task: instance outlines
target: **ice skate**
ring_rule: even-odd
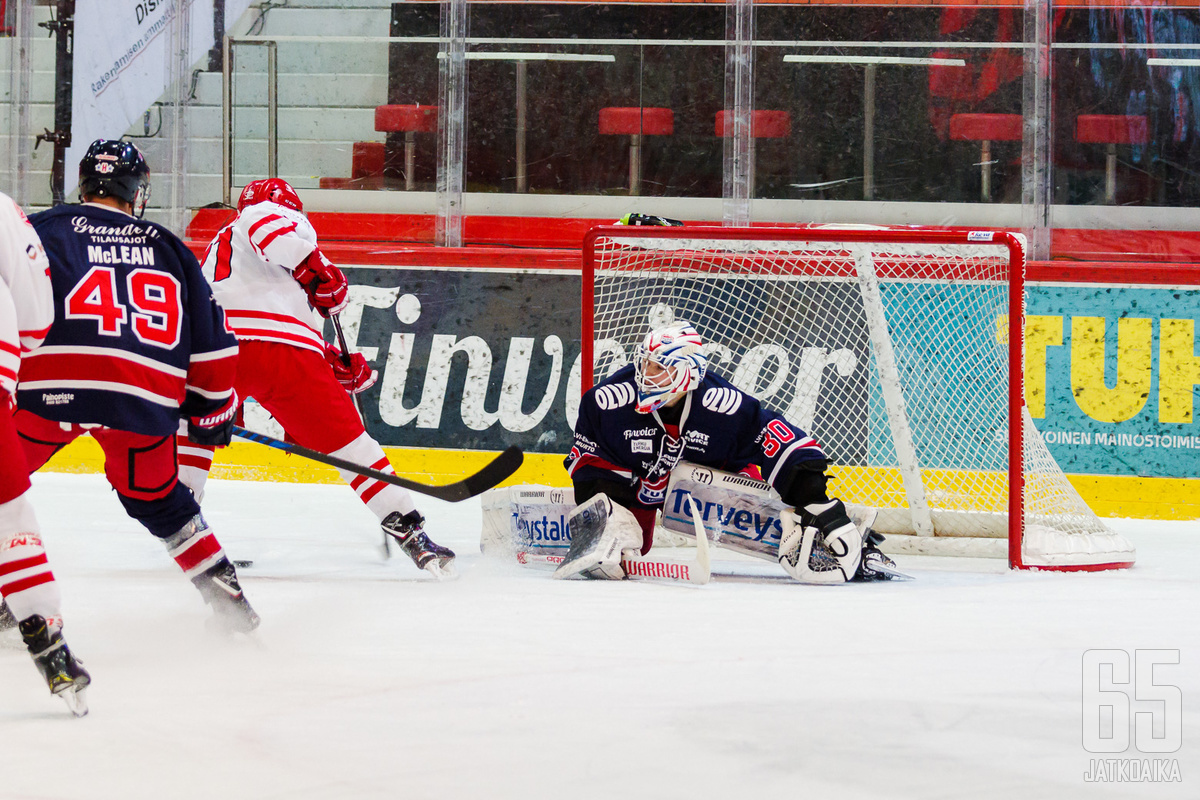
[[[424,518],[415,510],[405,515],[395,512],[388,515],[381,524],[385,534],[393,538],[419,569],[425,569],[439,579],[455,576],[454,565],[455,554],[450,550],[431,541],[423,528]]]
[[[872,530],[868,532],[864,545],[862,558],[855,576],[852,580],[858,582],[865,582],[891,580],[913,580],[911,576],[899,572],[894,561],[880,550],[878,546],[883,540],[884,536]]]
[[[260,623],[260,618],[247,601],[238,580],[235,568],[226,558],[222,558],[202,573],[194,578],[193,582],[205,600],[213,609],[212,625],[221,630],[232,633],[248,633],[256,629]]]
[[[50,630],[44,618],[39,615],[33,615],[20,622],[19,627],[23,639],[39,671],[45,680],[52,694],[62,698],[72,713],[78,718],[87,714],[86,689],[90,683],[90,675],[79,660],[70,652],[60,630]]]

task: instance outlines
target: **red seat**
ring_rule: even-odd
[[[382,105],[375,108],[375,127],[376,131],[395,132],[436,132],[439,107],[430,105],[423,106],[419,105]]]
[[[667,108],[607,107],[599,110],[599,133],[607,135],[673,135],[673,112]]]
[[[751,135],[754,139],[767,138],[785,138],[791,134],[791,118],[789,112],[774,110],[752,110],[750,114],[751,118]],[[733,122],[733,115],[723,110],[716,113],[714,131],[716,136],[721,137],[732,136]],[[748,176],[752,194],[755,186],[756,158],[755,149],[751,148],[750,154]]]
[[[432,105],[416,105],[391,104],[375,107],[375,130],[383,132],[404,132],[405,174],[405,187],[408,191],[414,188],[415,146],[415,133],[428,133],[437,131],[439,107]]]
[[[629,195],[638,195],[640,190],[640,159],[641,137],[647,135],[672,135],[674,128],[674,118],[673,111],[667,108],[647,107],[606,107],[599,110],[599,133],[603,135],[629,135],[630,142]]]
[[[975,141],[1020,141],[1022,137],[1022,116],[1018,114],[971,113],[967,114],[956,114],[951,117],[949,133],[951,139]]]
[[[1146,144],[1149,140],[1147,119],[1143,116],[1117,115],[1078,115],[1076,122],[1076,140],[1083,144],[1106,144],[1106,163],[1105,202],[1111,204],[1115,202],[1116,188],[1116,145]]]
[[[1140,116],[1111,115],[1079,115],[1077,119],[1076,140],[1082,143],[1124,144],[1144,144],[1148,142],[1148,129],[1146,117]]]
[[[753,138],[782,138],[791,134],[791,118],[789,112],[773,110],[753,110],[751,114],[751,131]],[[732,135],[732,115],[728,116],[725,110],[717,112],[715,126],[715,135],[720,137]]]
[[[951,115],[949,127],[949,139],[959,141],[981,141],[981,198],[985,203],[991,199],[991,141],[1020,141],[1023,137],[1022,126],[1023,122],[1021,114],[967,113]]]

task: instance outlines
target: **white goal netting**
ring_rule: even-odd
[[[1023,319],[1024,243],[1008,233],[816,228],[606,228],[593,231],[584,245],[585,364],[592,363],[596,381],[625,364],[645,331],[678,318],[692,322],[705,339],[711,367],[815,436],[831,458],[832,492],[848,503],[881,509],[875,528],[890,535],[893,548],[912,552],[1010,556],[1014,566],[1094,568],[1132,563],[1134,550],[1091,512],[1053,459],[1024,408],[1019,368],[1010,381],[1010,363],[1021,364],[1022,340],[1010,338],[1010,315]],[[1021,420],[1016,437],[1009,437],[1010,419]],[[1016,481],[1024,488],[1013,499],[1008,489]]]

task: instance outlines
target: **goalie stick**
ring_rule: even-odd
[[[630,578],[661,579],[667,581],[702,585],[708,582],[709,576],[707,572],[701,573],[695,563],[682,562],[645,557],[631,559],[623,558],[621,562],[622,567]],[[557,567],[565,560],[565,556],[519,550],[514,553],[518,563],[524,565],[543,565]]]
[[[709,546],[709,541],[703,518],[699,510],[698,503],[689,501],[689,505],[691,509],[691,514],[695,528],[697,547],[696,570],[698,575],[692,581],[699,584],[707,584],[711,577],[711,572]]]
[[[421,494],[450,502],[459,502],[478,495],[492,488],[513,474],[523,464],[523,450],[518,446],[512,445],[477,472],[457,482],[441,485],[430,485],[371,469],[356,463],[255,432],[235,425],[232,432],[238,437],[332,466]]]

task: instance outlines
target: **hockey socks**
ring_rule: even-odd
[[[197,514],[180,530],[164,540],[169,553],[200,592],[205,602],[213,608],[214,618],[219,626],[231,632],[250,632],[259,626],[260,618],[246,600],[233,565],[226,556],[220,544],[201,515]]]
[[[353,488],[360,498],[382,523],[395,511],[404,516],[415,510],[415,504],[410,493],[406,489],[343,470],[338,470],[341,477]],[[328,454],[384,473],[394,474],[394,469],[379,445],[368,433],[364,432],[347,445]]]
[[[0,504],[0,592],[16,620],[22,620],[38,614],[52,625],[61,625],[61,599],[59,589],[51,571],[32,507],[23,493],[9,502]]]

